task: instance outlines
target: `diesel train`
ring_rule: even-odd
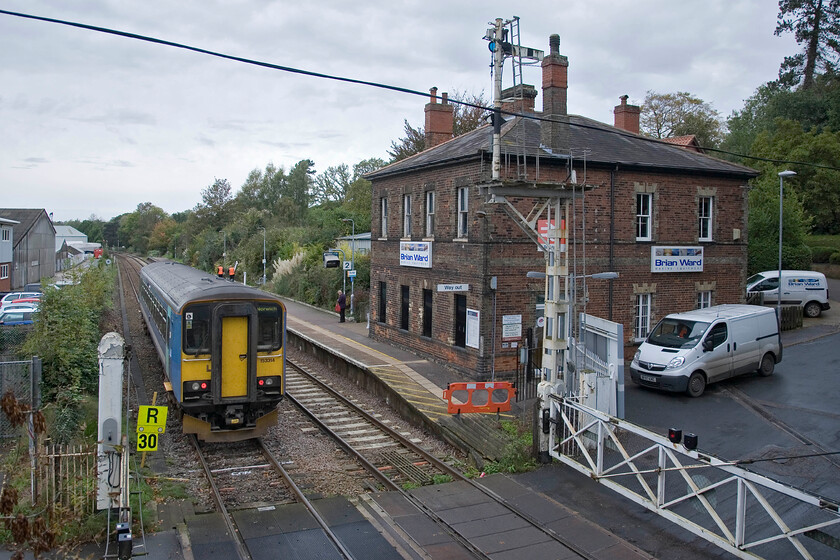
[[[161,261],[146,265],[141,270],[141,310],[169,380],[165,386],[177,403],[182,416],[184,433],[193,433],[204,441],[235,441],[261,436],[269,426],[277,424],[277,406],[284,394],[286,311],[282,302],[272,294],[214,276],[178,263]]]

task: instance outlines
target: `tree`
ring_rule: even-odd
[[[798,45],[804,45],[804,52],[785,58],[780,68],[779,74],[781,83],[792,85],[797,84],[801,80],[802,89],[807,90],[814,86],[817,70],[835,70],[840,52],[840,0],[780,0],[775,36],[787,32],[793,32]]]
[[[138,253],[145,254],[148,249],[148,241],[157,223],[161,221],[167,217],[165,211],[149,202],[138,204],[137,209],[132,213],[123,215],[120,220],[119,235],[121,243],[134,248]]]
[[[456,137],[476,129],[482,124],[485,114],[492,109],[487,107],[488,102],[484,98],[484,93],[472,94],[463,93],[456,90],[450,100],[454,102],[453,136]],[[406,119],[404,125],[405,136],[396,141],[392,141],[391,148],[387,153],[392,157],[391,162],[399,161],[417,153],[422,152],[425,148],[425,132],[424,127],[413,128]]]
[[[216,178],[213,183],[201,191],[202,201],[196,208],[195,212],[198,218],[206,223],[208,228],[219,229],[226,223],[228,211],[228,205],[232,200],[231,187],[228,179],[220,179]]]
[[[326,202],[334,202],[343,203],[345,200],[352,181],[349,168],[346,164],[339,164],[341,165],[328,167],[325,171],[315,177],[312,193],[312,202],[315,204],[322,204]]]
[[[287,209],[291,210],[291,216],[298,224],[303,222],[310,203],[311,189],[313,181],[312,176],[314,173],[314,161],[305,159],[298,162],[290,171],[285,185],[281,195]]]
[[[689,135],[695,135],[700,146],[711,147],[717,147],[723,140],[724,130],[719,113],[709,104],[687,92],[668,93],[664,94],[648,91],[641,109],[640,122],[641,131],[646,135],[656,138],[666,138]]]

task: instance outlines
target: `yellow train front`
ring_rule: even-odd
[[[184,433],[194,433],[204,441],[236,441],[259,436],[278,421],[277,406],[284,394],[286,313],[284,304],[273,294],[213,276],[187,266],[172,262],[156,262],[141,269],[141,309],[169,380],[169,388],[181,410]]]

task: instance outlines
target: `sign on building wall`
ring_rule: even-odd
[[[466,337],[465,344],[466,346],[478,349],[480,341],[480,311],[467,308],[466,313]]]
[[[432,248],[430,242],[400,242],[400,266],[404,266],[424,268],[431,268]]]
[[[461,284],[437,284],[437,292],[469,292],[469,284],[463,283]]]
[[[680,272],[703,272],[703,247],[682,247],[660,246],[651,246],[651,272],[655,273]]]
[[[522,335],[522,315],[502,315],[502,341],[517,341],[521,339]]]

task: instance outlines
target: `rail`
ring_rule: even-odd
[[[677,442],[570,400],[553,395],[550,401],[550,416],[544,424],[550,434],[550,455],[556,459],[640,505],[740,558],[836,558],[840,534],[840,504],[794,488],[694,449],[696,441]]]

